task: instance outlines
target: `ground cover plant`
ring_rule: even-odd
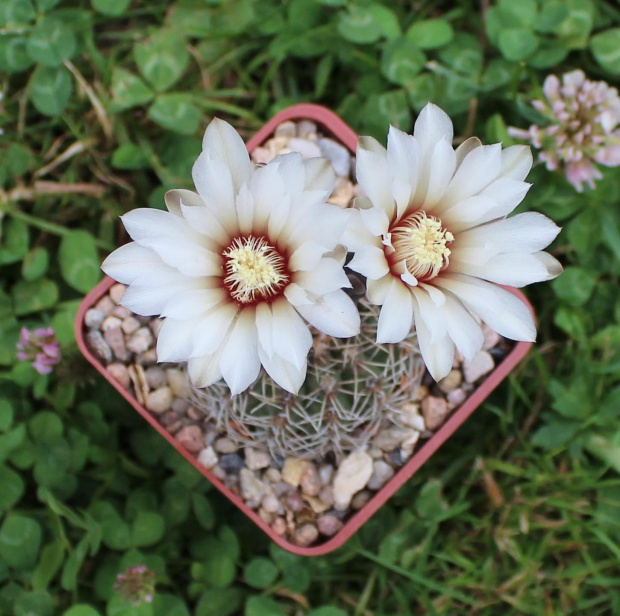
[[[596,172],[566,176],[568,157],[550,166],[544,158],[532,169],[525,208],[545,213],[564,228],[550,250],[566,269],[551,285],[527,290],[538,314],[538,344],[519,369],[391,501],[347,545],[331,555],[309,560],[280,551],[217,494],[86,365],[76,347],[71,324],[80,299],[101,277],[100,263],[119,241],[118,216],[136,206],[162,208],[165,190],[186,187],[206,123],[217,114],[248,138],[274,112],[296,102],[318,102],[334,110],[358,132],[384,140],[388,123],[410,133],[416,116],[429,100],[441,106],[455,122],[455,145],[476,133],[486,142],[525,143],[523,131],[534,125],[548,131],[554,120],[547,107],[530,103],[549,99],[546,77],[582,70],[588,80],[619,86],[620,8],[613,1],[393,2],[330,0],[179,0],[170,3],[121,0],[7,0],[0,5],[0,508],[0,613],[18,616],[173,615],[318,616],[416,614],[612,614],[620,612],[620,290],[620,174],[613,164],[620,143],[615,123],[604,129],[612,154],[593,158]],[[595,119],[582,115],[583,128]]]

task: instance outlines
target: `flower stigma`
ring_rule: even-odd
[[[451,252],[447,245],[454,240],[454,235],[442,226],[442,221],[432,216],[428,216],[425,211],[420,210],[398,222],[398,225],[391,229],[391,243],[394,251],[387,256],[390,265],[394,266],[404,262],[407,270],[416,280],[429,280],[436,277],[448,264]]]
[[[235,238],[230,246],[222,253],[225,259],[225,274],[224,283],[233,299],[242,304],[246,304],[262,300],[269,300],[279,293],[289,281],[289,276],[286,271],[284,259],[277,250],[263,238],[251,236]]]

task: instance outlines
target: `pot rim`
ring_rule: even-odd
[[[446,421],[411,457],[381,489],[376,492],[368,502],[345,522],[342,529],[319,545],[307,547],[298,546],[276,534],[264,520],[208,469],[201,465],[134,397],[113,378],[86,345],[84,319],[86,311],[95,305],[117,281],[106,276],[83,299],[77,312],[74,327],[77,344],[83,355],[95,368],[129,403],[138,413],[217,489],[246,515],[279,546],[288,551],[303,556],[317,556],[329,553],[340,547],[402,487],[457,429],[521,361],[532,346],[532,342],[518,342],[501,362]],[[306,103],[288,107],[271,118],[246,144],[250,152],[271,136],[278,125],[287,120],[310,120],[318,123],[354,153],[359,136],[332,111],[319,105]],[[533,307],[521,291],[510,287],[503,287],[524,302],[535,317]]]

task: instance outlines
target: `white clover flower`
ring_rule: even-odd
[[[343,258],[339,245],[349,213],[325,202],[333,187],[334,176],[330,163],[324,159],[303,160],[298,153],[286,154],[259,168],[253,165],[241,138],[228,123],[214,119],[205,132],[202,151],[191,172],[198,194],[187,190],[173,190],[166,194],[167,212],[154,209],[135,209],[121,218],[133,242],[119,248],[104,261],[103,271],[129,286],[120,303],[139,315],[160,315],[165,318],[158,335],[157,352],[159,362],[187,362],[190,379],[197,387],[206,387],[223,377],[234,395],[244,390],[258,377],[261,365],[282,388],[296,394],[305,378],[308,353],[313,341],[306,321],[323,333],[337,337],[347,337],[358,334],[360,321],[356,306],[341,288],[351,286],[342,268]]]
[[[555,238],[560,229],[550,220],[539,213],[526,213],[505,219],[523,199],[530,185],[523,181],[531,167],[532,159],[528,146],[515,146],[502,150],[501,144],[483,146],[477,138],[468,139],[456,149],[452,149],[453,128],[449,117],[435,105],[429,104],[419,113],[413,137],[390,127],[387,150],[373,138],[361,137],[357,151],[357,178],[368,197],[358,199],[345,239],[348,248],[356,252],[348,267],[367,277],[367,293],[371,302],[381,306],[376,342],[393,343],[403,340],[415,325],[423,358],[432,376],[438,381],[451,370],[456,346],[466,359],[471,359],[483,346],[483,333],[472,312],[500,334],[511,339],[533,341],[536,334],[533,318],[523,302],[494,283],[518,287],[553,278],[563,270],[556,259],[541,250]]]
[[[563,75],[561,80],[554,75],[549,75],[545,80],[543,87],[544,100],[535,100],[530,104],[549,120],[546,127],[532,125],[526,130],[511,127],[507,130],[511,136],[527,140],[535,147],[541,150],[539,157],[550,171],[563,167],[567,179],[578,192],[582,192],[584,183],[594,190],[595,181],[603,177],[595,162],[610,167],[620,166],[620,99],[617,89],[609,86],[606,82],[587,80],[584,71],[576,70]]]

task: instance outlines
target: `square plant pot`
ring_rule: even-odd
[[[528,352],[531,343],[517,342],[486,376],[476,381],[477,385],[436,431],[428,439],[418,443],[417,449],[386,484],[382,487],[358,510],[351,513],[340,530],[323,541],[309,546],[301,546],[279,534],[218,477],[197,460],[196,455],[190,452],[140,401],[126,381],[122,383],[109,372],[105,363],[93,348],[93,340],[88,340],[89,328],[85,319],[87,311],[97,305],[116,283],[113,279],[106,277],[85,297],[76,315],[75,332],[79,348],[86,358],[161,436],[169,442],[178,452],[275,542],[283,548],[299,555],[321,555],[331,552],[342,545],[426,462],[520,362]],[[308,120],[317,125],[321,133],[339,142],[354,153],[358,138],[354,131],[332,112],[322,107],[311,104],[302,104],[285,109],[274,117],[248,141],[247,146],[250,152],[263,145],[283,122]],[[507,289],[526,303],[533,313],[532,307],[522,293],[515,289]]]

